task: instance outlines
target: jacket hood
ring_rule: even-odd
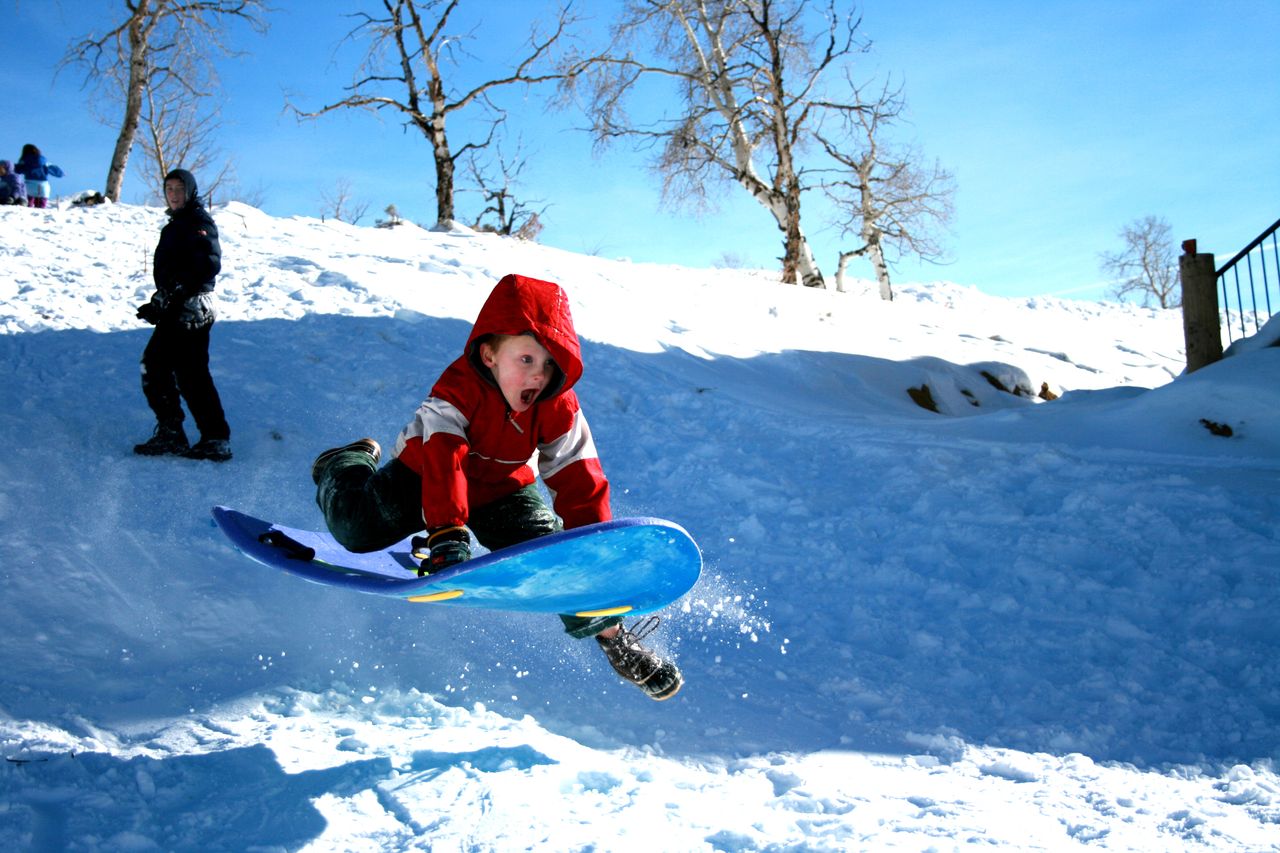
[[[13,173],[13,164],[8,160],[0,160],[0,168],[4,168],[8,172]]]
[[[581,377],[583,370],[580,345],[574,326],[566,293],[555,283],[509,273],[499,281],[482,307],[466,344],[466,354],[471,364],[490,382],[493,377],[480,361],[478,344],[491,335],[516,335],[531,333],[539,343],[549,351],[560,371],[539,399],[548,399],[571,388]]]
[[[165,177],[165,182],[174,179],[181,180],[185,188],[186,192],[185,197],[187,203],[183,206],[188,206],[194,203],[198,204],[199,200],[196,180],[193,174],[187,170],[179,168],[170,171]]]

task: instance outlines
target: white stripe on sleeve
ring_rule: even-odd
[[[420,405],[413,420],[404,427],[397,439],[396,446],[396,456],[400,453],[411,438],[420,438],[424,444],[435,434],[440,433],[452,434],[466,441],[467,437],[466,430],[470,423],[454,405],[440,398],[428,397]]]
[[[572,463],[587,459],[598,458],[595,444],[584,414],[580,410],[575,413],[573,422],[569,430],[562,436],[546,444],[539,446],[539,470],[544,480],[554,475]]]

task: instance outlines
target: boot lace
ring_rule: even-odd
[[[654,632],[660,621],[660,617],[652,615],[627,628],[621,626],[615,638],[605,641],[605,646],[610,662],[618,672],[634,682],[642,683],[652,676],[662,663],[655,653],[640,644],[641,640]]]

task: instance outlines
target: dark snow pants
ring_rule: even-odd
[[[229,440],[230,431],[218,393],[209,370],[209,346],[212,323],[198,329],[189,329],[176,322],[163,322],[156,325],[141,358],[142,388],[147,401],[160,424],[180,426],[185,418],[179,399],[185,399],[202,439]]]
[[[407,537],[423,531],[421,504],[421,478],[407,466],[394,459],[379,469],[369,455],[360,450],[336,455],[322,470],[317,491],[317,503],[334,538],[350,551],[362,553],[389,547]],[[479,543],[489,550],[494,551],[561,530],[561,522],[543,500],[535,484],[471,510],[468,526]],[[619,616],[586,618],[561,614],[566,632],[576,638],[590,637],[623,620]]]

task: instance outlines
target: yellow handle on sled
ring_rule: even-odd
[[[415,603],[425,603],[445,601],[458,598],[464,595],[464,590],[458,589],[453,589],[429,594],[409,597],[405,600]]]
[[[633,610],[632,606],[622,606],[597,610],[579,612],[573,615],[581,618],[604,617],[623,614]]]

